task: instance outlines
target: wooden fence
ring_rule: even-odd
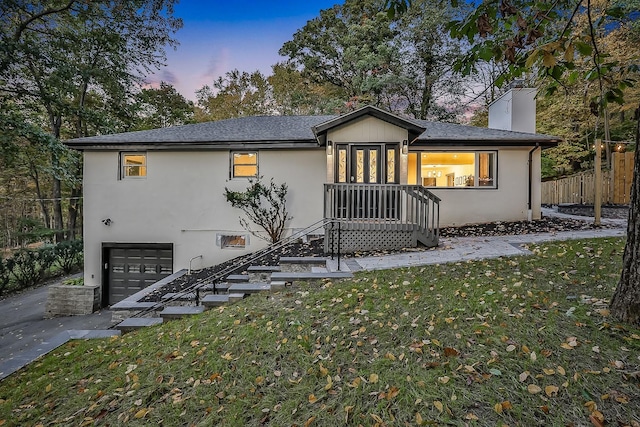
[[[594,204],[595,179],[593,170],[563,178],[542,182],[542,204]],[[602,204],[628,204],[631,191],[631,185],[633,180],[634,158],[634,152],[613,153],[612,171],[602,171]]]

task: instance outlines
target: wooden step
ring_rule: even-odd
[[[234,283],[229,287],[228,292],[231,293],[239,293],[250,294],[262,292],[267,292],[271,291],[271,285],[268,283]]]
[[[322,267],[326,268],[327,258],[325,257],[280,257],[279,262],[281,268],[281,272],[311,272],[313,267]]]
[[[178,319],[189,316],[200,314],[204,312],[204,307],[202,306],[193,307],[185,306],[171,306],[163,308],[165,309],[158,313],[164,321]]]
[[[273,281],[283,281],[289,283],[293,283],[296,281],[316,281],[324,279],[339,279],[352,278],[353,274],[349,272],[282,272],[278,273],[273,273],[271,277]]]
[[[133,317],[124,320],[114,327],[119,330],[123,333],[129,332],[146,327],[153,326],[163,323],[163,319],[158,317],[150,318],[137,318]]]

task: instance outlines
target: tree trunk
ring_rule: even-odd
[[[638,113],[638,120],[636,130],[636,149],[634,157],[634,172],[631,192],[626,243],[623,258],[622,272],[618,285],[611,302],[611,314],[620,321],[632,324],[640,324],[640,198],[640,107]]]

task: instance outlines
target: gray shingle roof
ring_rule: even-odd
[[[479,144],[496,143],[495,145],[533,144],[538,143],[542,145],[556,145],[560,138],[548,135],[494,129],[448,123],[436,122],[432,122],[421,120],[415,120],[425,128],[425,131],[416,138],[412,145],[425,145],[439,143],[468,144]]]
[[[203,143],[224,145],[235,142],[317,142],[311,128],[318,124],[334,118],[337,116],[253,116],[157,129],[89,137],[69,140],[64,142],[71,147],[79,147],[97,145],[138,144],[191,143]]]
[[[417,136],[412,142],[412,146],[426,146],[439,144],[462,145],[530,145],[539,144],[545,146],[556,145],[559,139],[548,135],[524,133],[429,121],[401,119],[394,115],[372,107],[365,108],[342,116],[329,115],[319,116],[254,116],[150,130],[97,136],[69,140],[65,142],[70,148],[85,149],[130,149],[134,147],[153,147],[157,149],[197,149],[203,147],[223,149],[242,147],[269,148],[317,147],[325,141],[317,133],[324,133],[328,130],[362,114],[371,114],[377,117],[383,114],[389,115],[385,119],[408,129],[412,137]]]

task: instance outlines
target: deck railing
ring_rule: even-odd
[[[393,230],[412,231],[416,232],[418,240],[425,244],[437,244],[439,233],[439,205],[440,199],[424,187],[419,185],[377,184],[348,184],[325,184],[324,213],[324,218],[339,220],[351,230]]]

